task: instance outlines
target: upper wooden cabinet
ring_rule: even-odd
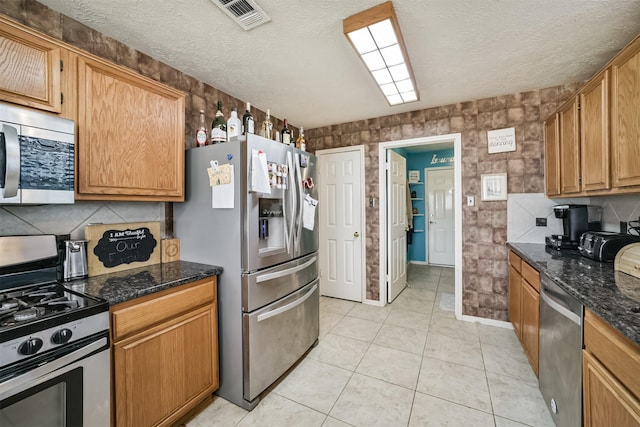
[[[640,185],[640,50],[640,36],[620,54],[614,60],[611,67],[612,81],[611,111],[612,115],[611,123],[613,184],[619,187],[633,186]]]
[[[79,149],[77,177],[78,184],[77,199],[184,201],[184,94],[126,69],[98,59],[78,56],[78,145]]]
[[[578,91],[577,95],[562,106],[554,116],[549,117],[545,123],[545,142],[547,197],[568,197],[640,193],[640,89],[640,35],[627,46]],[[560,162],[560,180],[559,193],[553,184],[558,172],[554,167],[553,160],[556,155],[554,148],[554,138],[558,139]],[[552,124],[556,115],[559,123],[557,136],[553,133]]]
[[[593,190],[602,190],[610,188],[609,153],[609,71],[607,70],[591,80],[580,92],[580,132],[582,189],[586,191]]]
[[[544,126],[545,132],[545,183],[547,196],[560,195],[560,172],[559,149],[559,143],[558,114],[556,113],[547,119]]]
[[[9,21],[2,19],[0,23],[0,100],[57,113],[61,111],[60,79],[61,80],[60,46],[39,36],[34,32],[21,29],[15,26]]]
[[[577,193],[581,191],[580,180],[580,154],[579,131],[578,97],[575,97],[561,108],[558,114],[559,128],[560,177],[560,192],[564,194]]]
[[[170,87],[30,29],[5,18],[0,18],[0,100],[55,113],[76,122],[76,200],[168,201],[179,202],[184,200],[184,164],[185,94]]]

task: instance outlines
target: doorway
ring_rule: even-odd
[[[319,226],[320,294],[326,296],[360,302],[364,301],[366,294],[366,272],[364,255],[366,250],[364,184],[364,146],[355,146],[335,149],[320,150],[316,153],[319,167],[319,212],[318,216]]]
[[[384,305],[388,298],[387,293],[387,284],[389,280],[389,273],[388,269],[390,253],[388,247],[388,210],[389,196],[386,183],[387,171],[387,151],[397,148],[407,148],[424,146],[436,150],[441,147],[453,145],[454,159],[453,169],[454,185],[453,191],[454,233],[454,268],[453,272],[454,282],[454,310],[456,318],[462,319],[462,200],[461,133],[388,142],[379,144],[379,213],[380,217],[379,238],[380,243],[379,247],[380,253],[379,263],[380,267],[380,303]]]

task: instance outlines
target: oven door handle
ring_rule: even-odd
[[[7,380],[2,383],[2,387],[3,391],[0,395],[0,401],[20,391],[19,388],[25,385],[29,387],[39,378],[74,362],[81,360],[92,353],[99,350],[107,345],[107,338],[104,337],[78,350],[61,357],[29,371],[22,375]]]
[[[4,133],[5,145],[5,183],[3,195],[4,198],[9,198],[17,196],[20,174],[20,142],[15,128],[6,124],[0,129],[0,133]]]

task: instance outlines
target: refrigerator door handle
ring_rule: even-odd
[[[302,297],[293,302],[285,305],[277,309],[258,315],[257,320],[259,322],[263,321],[287,311],[290,310],[303,303],[309,298],[310,298],[317,289],[318,285],[316,284]]]
[[[268,281],[294,274],[305,269],[311,265],[318,259],[315,256],[306,262],[298,266],[288,269],[272,273],[261,275],[256,278],[256,283],[260,283],[266,281]]]
[[[295,216],[297,200],[297,195],[295,185],[296,181],[295,176],[295,172],[294,168],[292,164],[292,152],[288,150],[287,155],[287,165],[290,172],[290,181],[289,190],[291,206],[290,224],[287,231],[285,228],[285,235],[287,250],[288,253],[292,253],[294,251],[290,249],[291,241],[294,237]],[[285,219],[285,225],[286,223],[286,217]],[[286,207],[285,210],[286,213]]]
[[[304,191],[303,180],[302,172],[300,166],[300,156],[297,152],[295,155],[295,165],[297,174],[296,181],[300,197],[300,202],[298,207],[297,216],[297,232],[295,238],[295,244],[294,246],[296,255],[300,250],[300,244],[302,236],[302,219],[305,195]]]

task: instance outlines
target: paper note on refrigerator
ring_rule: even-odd
[[[258,192],[266,194],[271,194],[271,188],[269,178],[269,170],[265,153],[258,150],[252,150],[250,170],[250,186],[249,191]]]
[[[229,183],[215,185],[211,187],[212,193],[212,208],[217,209],[234,209],[234,177],[233,165],[226,165],[229,169]]]
[[[230,164],[220,165],[219,166],[216,161],[215,164],[212,164],[212,167],[207,169],[209,177],[209,182],[210,186],[214,186],[228,184],[231,182],[232,169]]]
[[[303,227],[309,230],[313,230],[315,225],[315,213],[316,207],[318,203],[318,200],[314,199],[309,195],[306,195],[303,205]]]

